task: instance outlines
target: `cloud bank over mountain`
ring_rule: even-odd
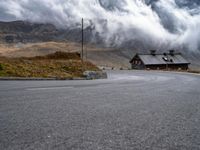
[[[85,18],[85,26],[91,26],[93,34],[101,37],[103,42],[110,46],[133,45],[137,44],[142,45],[144,49],[154,48],[159,49],[166,48],[181,48],[193,51],[199,52],[200,46],[200,0],[50,0],[0,0],[0,20],[8,21],[11,20],[27,20],[32,22],[51,23],[60,28],[66,28],[71,29],[80,27],[81,18]]]

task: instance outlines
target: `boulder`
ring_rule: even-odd
[[[88,80],[101,79],[107,79],[107,73],[102,71],[86,71],[83,73],[84,77]]]

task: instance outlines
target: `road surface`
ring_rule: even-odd
[[[200,150],[200,76],[196,75],[165,72],[127,71],[108,71],[109,79],[105,80],[83,81],[0,81],[0,150],[7,150],[65,150],[140,150],[148,149],[157,150],[163,149],[170,150]]]

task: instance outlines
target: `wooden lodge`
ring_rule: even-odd
[[[138,69],[143,70],[141,69],[159,70],[186,70],[189,68],[189,64],[190,64],[183,56],[181,53],[175,53],[175,51],[173,50],[171,50],[167,53],[160,54],[156,54],[156,50],[152,50],[151,49],[150,54],[136,54],[132,59],[130,62],[132,67],[132,69]]]

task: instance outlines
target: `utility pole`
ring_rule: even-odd
[[[83,64],[84,54],[84,19],[82,17],[82,47],[81,54],[82,62]]]
[[[82,17],[82,32],[81,30],[82,34],[82,42],[81,55],[82,71],[84,71],[84,20]]]
[[[87,43],[85,47],[85,52],[86,53],[85,56],[86,54],[85,58],[87,62],[88,56],[87,47]]]

